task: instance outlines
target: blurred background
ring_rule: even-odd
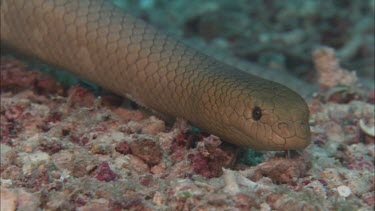
[[[221,51],[241,59],[277,69],[283,69],[308,82],[313,82],[317,77],[314,68],[311,55],[314,49],[323,46],[333,47],[342,67],[349,70],[355,70],[361,78],[370,78],[373,82],[374,74],[374,22],[375,0],[352,1],[348,0],[287,0],[283,1],[275,0],[169,0],[113,0],[116,5],[159,28],[172,34],[197,48],[209,48],[216,53]]]

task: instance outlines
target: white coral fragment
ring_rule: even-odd
[[[224,191],[230,194],[236,194],[240,191],[239,188],[238,184],[236,180],[236,177],[233,171],[226,169],[223,168],[223,176],[225,183]]]
[[[337,192],[338,190],[339,195],[346,198],[346,197],[350,196],[351,192],[351,190],[348,186],[342,185],[337,187]]]
[[[372,122],[366,124],[366,123],[364,119],[360,119],[359,124],[360,127],[363,132],[372,137],[375,137],[375,126],[374,121],[370,121]],[[372,120],[374,120],[373,118]]]

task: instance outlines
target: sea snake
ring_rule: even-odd
[[[1,43],[51,64],[64,68],[113,92],[133,100],[143,106],[169,116],[182,118],[205,131],[215,135],[227,142],[260,150],[283,150],[304,149],[311,141],[309,123],[309,109],[303,98],[293,91],[282,85],[239,70],[210,57],[157,30],[148,24],[129,15],[112,5],[110,1],[102,0],[1,0]]]

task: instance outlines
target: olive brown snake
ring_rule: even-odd
[[[309,110],[303,98],[293,91],[284,86],[241,71],[214,59],[187,46],[142,21],[122,12],[108,1],[99,0],[1,0],[1,42],[22,52],[39,58],[49,63],[62,67],[107,89],[133,100],[143,106],[170,116],[182,118],[230,143],[263,150],[280,150],[303,149],[310,143]]]

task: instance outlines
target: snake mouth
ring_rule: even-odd
[[[285,143],[286,141],[285,138],[283,143],[280,143],[280,141],[276,142],[272,142],[273,137],[270,138],[272,139],[258,139],[251,136],[253,135],[247,134],[240,129],[239,129],[234,126],[229,126],[230,130],[232,131],[231,136],[233,136],[228,138],[233,138],[230,140],[239,140],[235,143],[242,146],[244,146],[249,147],[256,150],[285,150]]]
[[[310,144],[309,134],[303,136],[305,137],[296,136],[292,136],[285,138],[281,136],[273,131],[270,135],[261,139],[252,137],[252,134],[247,134],[240,129],[232,126],[227,127],[232,131],[231,136],[231,140],[237,140],[236,144],[247,147],[257,150],[276,150],[274,151],[283,150],[294,150],[303,149]]]

